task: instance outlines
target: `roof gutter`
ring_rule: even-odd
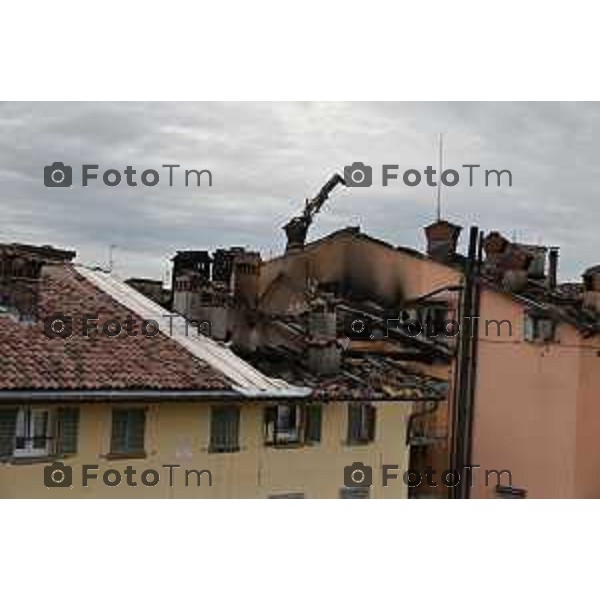
[[[227,390],[211,390],[207,391],[197,390],[0,390],[0,403],[12,401],[41,402],[90,402],[123,401],[146,401],[150,402],[173,401],[196,401],[222,399],[227,400],[242,400],[244,396],[235,391]]]
[[[239,390],[235,389],[225,390],[0,390],[0,403],[12,401],[43,402],[89,402],[134,401],[160,402],[177,401],[243,400],[288,400],[308,398],[312,395],[313,390],[309,388],[293,388],[291,393],[285,389],[264,391],[258,390]]]

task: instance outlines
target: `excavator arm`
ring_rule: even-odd
[[[287,237],[287,241],[286,252],[292,250],[303,249],[308,230],[314,217],[319,211],[328,198],[330,194],[338,184],[346,185],[342,176],[337,172],[326,182],[314,198],[306,200],[305,207],[302,215],[291,219],[284,227]]]

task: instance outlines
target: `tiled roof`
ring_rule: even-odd
[[[9,316],[0,316],[0,390],[159,390],[219,391],[232,390],[231,382],[223,374],[192,354],[175,341],[160,333],[155,337],[145,337],[139,331],[141,321],[136,314],[99,289],[78,273],[72,265],[63,264],[44,267],[38,295],[38,320],[31,323],[21,322]],[[76,333],[69,339],[56,338],[48,339],[44,333],[43,318],[55,313],[62,313],[73,317],[74,331],[81,330],[82,316],[87,314],[98,315],[100,328],[105,321],[116,318],[123,323],[129,314],[138,323],[138,335],[130,338],[124,330],[118,337],[111,338],[101,335],[86,337]]]
[[[76,267],[78,273],[82,275],[97,288],[103,291],[142,319],[155,321],[163,332],[192,355],[204,362],[223,375],[232,383],[234,390],[248,397],[302,397],[310,395],[311,389],[289,385],[286,381],[269,377],[232,352],[230,348],[204,335],[196,335],[191,327],[181,318],[171,318],[161,307],[139,292],[107,273],[82,267]]]

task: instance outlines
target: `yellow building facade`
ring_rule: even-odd
[[[318,440],[309,440],[303,428],[307,422],[304,411],[306,404],[278,405],[298,407],[298,418],[291,435],[275,440],[266,418],[276,407],[273,402],[244,400],[236,403],[183,402],[87,403],[78,405],[75,445],[62,452],[52,450],[55,441],[48,437],[47,455],[43,455],[44,449],[14,449],[0,464],[0,498],[261,498],[294,497],[331,499],[345,497],[406,498],[408,489],[401,476],[408,468],[408,449],[405,443],[405,434],[411,409],[409,402],[382,402],[373,404],[374,424],[371,439],[349,440],[351,412],[358,404],[339,401],[320,404],[320,426]],[[232,407],[239,420],[233,433],[237,438],[229,448],[215,449],[215,408]],[[127,439],[118,426],[122,415],[143,415],[143,440],[135,447],[115,452],[115,444]],[[372,469],[372,486],[351,486],[350,491],[344,484],[345,468],[361,462],[366,467],[364,484],[368,483],[368,467]],[[396,477],[383,485],[382,464],[393,464]],[[35,406],[33,411],[47,411],[51,423],[55,418],[57,408]],[[17,440],[15,446],[24,445]]]

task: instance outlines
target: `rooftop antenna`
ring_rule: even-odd
[[[439,169],[438,182],[436,194],[436,210],[437,222],[441,221],[441,188],[442,184],[441,180],[441,176],[443,169],[443,134],[439,132],[438,136],[439,154]]]
[[[112,272],[114,268],[114,250],[118,247],[114,244],[109,245],[109,272]]]

